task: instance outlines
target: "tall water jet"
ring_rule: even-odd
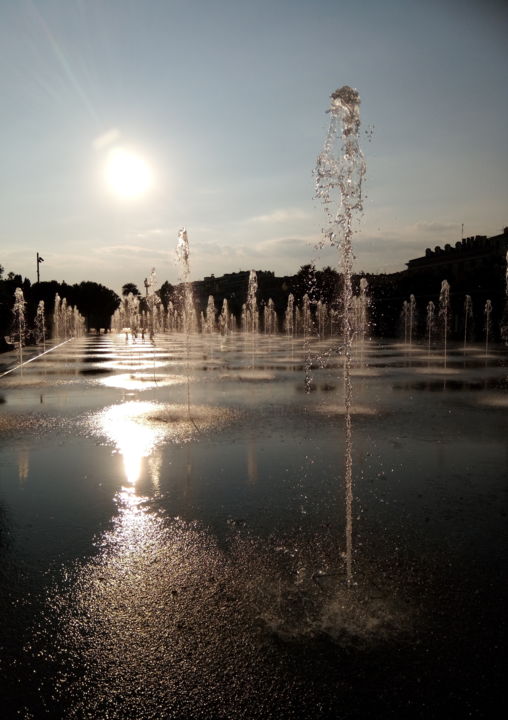
[[[44,351],[45,349],[46,334],[45,317],[45,307],[44,300],[40,300],[37,307],[35,319],[35,338],[36,344],[42,344]]]
[[[427,305],[426,323],[427,331],[428,353],[429,359],[430,357],[431,348],[433,329],[434,331],[435,317],[435,305],[433,301],[429,301]]]
[[[299,334],[303,332],[302,313],[298,305],[296,305],[294,313],[294,320],[295,334]]]
[[[154,324],[154,331],[156,334],[160,332],[164,332],[166,329],[166,320],[165,315],[164,306],[161,299],[157,293],[155,293]]]
[[[208,300],[205,319],[204,324],[204,329],[206,333],[211,334],[215,333],[216,329],[216,312],[215,303],[213,295],[209,295]]]
[[[416,301],[415,296],[411,293],[409,300],[410,301],[404,300],[402,308],[402,315],[404,327],[404,344],[410,347],[412,346],[413,336],[416,318]]]
[[[60,315],[59,326],[63,335],[64,339],[68,339],[68,311],[67,313],[68,307],[67,300],[65,297],[61,300],[59,313]]]
[[[73,336],[82,336],[85,332],[85,328],[86,324],[85,319],[80,313],[77,307],[75,306],[70,308],[72,316],[72,332]]]
[[[157,298],[155,291],[156,273],[155,268],[152,268],[149,278],[146,278],[144,282],[146,291],[146,300],[147,308],[146,323],[150,340],[153,342],[155,338],[156,327],[155,326],[155,314],[157,302],[156,303]]]
[[[251,270],[249,276],[247,298],[245,306],[245,330],[248,332],[252,332],[257,333],[259,329],[259,319],[257,303],[257,294],[258,288],[257,275],[256,271]]]
[[[189,418],[195,424],[191,417],[190,380],[190,335],[193,331],[196,323],[192,289],[190,278],[190,257],[188,235],[184,226],[178,232],[177,256],[180,266],[181,277],[183,284],[183,328],[185,335],[186,359],[187,391],[187,407]]]
[[[500,334],[503,341],[508,345],[508,250],[506,256],[506,271],[505,300],[504,309],[501,321],[500,330]]]
[[[356,309],[357,309],[356,318],[356,336],[360,346],[360,365],[363,366],[364,362],[364,357],[365,343],[368,326],[368,314],[369,300],[367,292],[368,288],[368,280],[364,277],[360,279],[359,288],[359,294],[357,298]]]
[[[229,306],[226,297],[223,301],[221,312],[219,318],[219,330],[221,335],[225,336],[229,335],[231,328],[231,320],[229,310]]]
[[[134,293],[129,293],[127,297],[129,318],[129,325],[131,332],[131,338],[136,339],[138,334],[140,325],[139,298],[138,296],[133,294]]]
[[[348,86],[344,86],[331,94],[330,115],[330,123],[324,147],[317,160],[316,171],[316,195],[323,203],[329,225],[324,230],[324,237],[333,246],[338,246],[340,253],[340,266],[343,276],[342,305],[342,330],[344,346],[343,376],[345,417],[345,495],[346,517],[346,570],[348,587],[352,582],[352,432],[351,413],[353,393],[351,378],[352,344],[352,255],[353,213],[362,211],[362,182],[366,169],[364,158],[359,145],[360,109],[360,97],[357,91]]]
[[[311,372],[312,368],[312,360],[309,339],[312,332],[312,319],[309,294],[305,293],[302,299],[302,307],[300,316],[301,320],[303,336],[304,362],[304,367],[305,373],[304,384],[305,392],[310,394],[312,387],[312,376]]]
[[[491,329],[491,317],[493,308],[491,300],[487,298],[485,305],[484,313],[485,315],[485,355],[487,356],[488,353],[489,337]]]
[[[176,326],[176,312],[172,301],[170,300],[168,303],[166,314],[166,326],[169,333],[175,332]]]
[[[25,345],[26,337],[26,324],[25,313],[26,303],[22,289],[18,287],[15,290],[14,296],[15,300],[12,312],[13,312],[12,336],[18,351],[18,360],[20,366],[23,362],[23,346]]]
[[[188,234],[186,230],[183,226],[179,231],[178,235],[177,254],[178,261],[180,266],[181,278],[183,285],[182,309],[183,321],[183,329],[187,336],[196,330],[197,325],[194,304],[192,288],[190,280],[190,260]]]
[[[441,289],[439,299],[439,315],[441,319],[443,331],[444,353],[444,367],[447,368],[447,339],[450,320],[450,287],[447,280],[442,280]]]
[[[311,335],[313,330],[312,316],[311,311],[311,307],[309,295],[305,293],[302,299],[302,313],[303,331],[304,341],[308,339]]]
[[[253,333],[258,333],[259,329],[259,315],[257,301],[258,284],[256,271],[250,270],[249,277],[246,302],[242,305],[242,321],[241,325],[242,329],[246,334],[246,342],[250,342],[250,348],[251,368],[255,367],[256,340]]]
[[[414,294],[411,294],[409,301],[409,346],[412,347],[414,329],[416,320],[416,300]]]
[[[287,337],[292,337],[295,332],[295,316],[294,301],[294,297],[291,292],[288,296],[288,300],[287,307],[285,312],[284,321],[284,326]]]
[[[472,300],[470,295],[466,294],[464,304],[464,351],[467,345],[468,329],[468,324],[473,318]]]
[[[328,313],[327,310],[327,305],[321,300],[319,300],[316,307],[316,317],[318,330],[318,334],[320,338],[324,338],[326,329]]]
[[[404,345],[407,345],[408,339],[408,328],[409,308],[409,304],[407,300],[403,300],[401,315],[404,329]]]
[[[54,302],[53,317],[53,325],[52,338],[61,338],[60,317],[60,311],[61,299],[58,293],[56,293]]]
[[[265,334],[270,335],[275,335],[277,332],[277,317],[273,300],[270,298],[266,304],[264,308],[264,330]]]

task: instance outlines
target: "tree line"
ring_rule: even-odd
[[[66,299],[68,305],[75,306],[85,318],[87,330],[103,328],[109,330],[112,316],[121,303],[121,297],[112,290],[96,282],[85,281],[71,285],[55,281],[34,283],[10,271],[4,278],[4,269],[0,264],[0,348],[6,349],[4,337],[10,335],[15,289],[21,288],[25,297],[27,324],[32,326],[39,301],[44,301],[49,333],[56,294]],[[358,292],[360,278],[364,277],[368,283],[370,335],[381,337],[399,337],[401,332],[401,310],[404,302],[413,294],[417,308],[416,321],[422,333],[425,320],[425,307],[429,300],[438,300],[440,285],[437,278],[424,273],[415,274],[402,271],[397,273],[383,274],[358,273],[353,278],[353,291]],[[290,293],[299,305],[307,294],[310,304],[325,303],[330,310],[341,311],[342,278],[340,273],[328,266],[320,270],[307,263],[295,275],[278,277],[269,271],[258,271],[258,304],[260,308],[271,299],[279,319],[284,316]],[[484,307],[488,298],[493,303],[492,322],[496,339],[504,338],[508,324],[504,273],[487,267],[471,275],[465,274],[451,281],[451,294],[452,336],[460,337],[464,318],[464,301],[466,292],[472,297],[473,311],[472,339],[481,337],[484,330]],[[213,295],[218,311],[226,298],[231,312],[239,319],[246,300],[249,270],[216,277],[212,276],[192,283],[197,314],[206,310],[209,296]],[[158,289],[146,287],[146,292],[155,292],[166,310],[171,302],[177,308],[183,295],[182,285],[174,285],[165,280]],[[122,297],[131,293],[139,298],[141,311],[148,309],[146,297],[134,282],[126,282],[122,288]]]
[[[14,302],[14,295],[17,287],[22,290],[26,304],[25,313],[28,328],[33,327],[39,301],[44,301],[48,329],[51,333],[51,319],[53,314],[55,298],[57,294],[62,298],[67,300],[67,304],[77,307],[80,313],[85,317],[87,330],[94,328],[109,328],[111,316],[120,303],[120,298],[114,291],[98,283],[90,281],[85,281],[71,285],[64,282],[51,281],[34,283],[18,274],[10,272],[4,277],[4,269],[0,264],[0,349],[4,350],[8,348],[5,338],[10,336],[12,323],[12,310]]]

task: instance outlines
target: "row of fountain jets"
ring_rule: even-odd
[[[33,327],[28,326],[26,315],[26,302],[21,288],[16,288],[14,295],[13,318],[11,334],[8,340],[17,348],[19,365],[23,364],[23,348],[30,342],[46,351],[46,344],[49,338],[65,340],[84,335],[86,331],[86,321],[77,308],[68,304],[66,299],[56,294],[52,316],[52,330],[49,336],[44,299],[39,301],[34,318]]]
[[[257,295],[258,287],[256,271],[251,270],[249,278],[246,302],[242,306],[240,324],[224,299],[219,314],[213,296],[209,296],[206,310],[198,314],[193,299],[190,283],[185,283],[180,309],[170,300],[166,309],[155,289],[155,270],[151,275],[147,287],[146,310],[141,310],[139,297],[129,292],[112,317],[112,330],[130,335],[134,338],[147,336],[153,340],[158,333],[182,332],[227,335],[234,332],[279,334],[279,321],[273,300],[269,299],[262,309],[258,308]],[[289,294],[283,321],[283,331],[287,336],[320,337],[336,334],[341,322],[340,312],[321,301],[312,302],[307,293],[303,297],[301,305],[296,304],[293,294]],[[44,300],[39,301],[31,331],[27,326],[25,303],[22,288],[16,288],[11,339],[19,349],[31,337],[36,345],[45,346],[48,336]],[[51,338],[64,339],[83,335],[86,331],[85,319],[78,310],[56,294],[52,316]],[[443,280],[437,309],[433,301],[429,301],[426,307],[426,340],[430,349],[438,329],[446,345],[450,319],[450,284]],[[358,341],[363,342],[368,338],[370,301],[367,280],[362,277],[358,295],[352,297],[352,335]],[[411,295],[403,304],[401,314],[405,344],[411,346],[416,339],[417,307],[415,296]],[[472,324],[473,310],[471,295],[464,295],[464,345],[466,347]],[[491,331],[492,302],[487,300],[484,307],[485,325],[485,343],[488,348]]]
[[[130,334],[134,337],[147,334],[152,338],[158,333],[182,332],[226,335],[238,331],[271,335],[279,334],[279,320],[273,300],[269,299],[262,309],[258,307],[257,295],[258,287],[256,271],[250,270],[246,301],[242,307],[240,323],[230,310],[228,300],[224,299],[219,313],[213,295],[209,296],[206,310],[198,314],[192,296],[192,290],[185,282],[182,300],[177,306],[170,300],[166,309],[154,289],[155,271],[147,284],[146,310],[141,310],[139,297],[129,292],[112,317],[112,329]],[[313,335],[323,336],[333,334],[340,322],[339,312],[330,308],[322,300],[314,304],[306,293],[303,297],[301,306],[295,303],[294,295],[290,292],[283,320],[283,332],[289,336],[302,335],[306,337]],[[362,277],[359,295],[353,298],[353,326],[357,337],[365,338],[368,330],[368,308],[367,281]]]
[[[439,306],[436,314],[436,307],[433,301],[428,302],[426,308],[426,337],[429,349],[436,331],[440,326],[446,351],[447,338],[450,325],[450,286],[447,280],[442,280],[439,301]],[[408,299],[403,302],[401,316],[403,321],[404,335],[404,343],[411,346],[415,337],[417,313],[416,298],[412,293]],[[463,318],[464,330],[464,346],[465,348],[472,328],[473,314],[473,305],[471,296],[466,293],[464,301],[464,314]],[[485,325],[484,323],[486,348],[488,348],[492,327],[491,319],[493,308],[491,300],[487,299],[484,307]]]

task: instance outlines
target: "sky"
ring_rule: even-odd
[[[175,251],[180,227],[188,228],[192,279],[250,269],[275,271],[276,275],[294,274],[305,263],[339,266],[336,248],[316,250],[326,218],[315,196],[313,170],[327,132],[329,95],[346,83],[361,93],[361,145],[367,165],[363,212],[354,225],[355,272],[396,272],[428,248],[456,242],[463,236],[499,234],[508,223],[508,93],[508,5],[500,0],[11,0],[0,0],[0,265],[36,281],[36,252],[42,255],[41,280],[97,281],[119,292],[125,282],[141,285],[154,267],[158,283],[180,280]],[[151,185],[137,197],[122,197],[106,182],[107,159],[120,148],[133,153],[150,173]]]

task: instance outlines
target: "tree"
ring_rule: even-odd
[[[330,305],[336,302],[340,294],[342,285],[342,279],[338,272],[329,266],[325,266],[321,271],[316,272],[316,283],[318,290],[320,299]]]
[[[86,319],[87,325],[87,329],[94,328],[98,329],[101,328],[110,329],[111,317],[120,304],[120,299],[114,291],[98,283],[88,281],[73,285],[71,295],[79,311]]]
[[[293,291],[298,301],[301,302],[303,296],[307,294],[311,300],[315,300],[316,290],[316,272],[314,264],[307,264],[302,266],[301,266],[298,272],[294,277],[294,284]]]
[[[136,296],[140,296],[140,292],[136,284],[132,283],[127,283],[122,286],[122,296],[126,297],[129,293],[131,293]]]
[[[173,285],[166,281],[165,281],[157,292],[163,304],[165,309],[167,310],[168,304],[173,294],[174,289]]]

